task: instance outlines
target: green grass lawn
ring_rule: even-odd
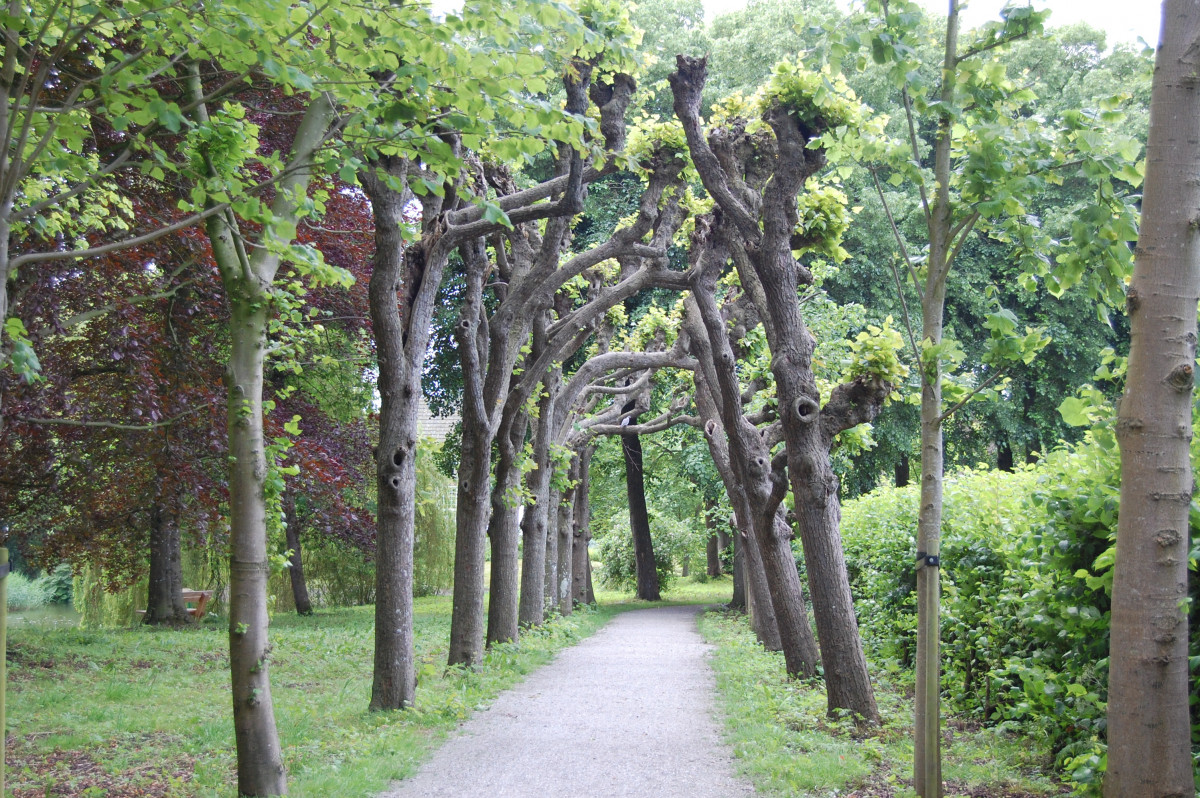
[[[13,798],[48,795],[232,796],[235,783],[226,629],[217,618],[193,630],[175,631],[142,628],[96,631],[29,625],[12,629],[9,639],[8,785]],[[461,720],[564,647],[597,630],[618,608],[585,610],[524,635],[519,645],[496,646],[476,672],[444,668],[450,621],[450,597],[434,597],[416,601],[416,645],[420,666],[416,705],[410,712],[368,713],[373,643],[373,607],[324,610],[309,618],[278,614],[272,622],[271,688],[292,796],[367,796],[410,773],[440,739]]]
[[[51,796],[232,796],[236,789],[226,629],[218,618],[190,630],[131,629],[86,631],[49,622],[17,625],[9,634],[8,785],[12,798]],[[459,722],[565,647],[594,632],[616,613],[651,605],[622,593],[599,590],[600,609],[586,609],[525,634],[519,644],[495,646],[477,671],[444,668],[450,621],[450,597],[423,598],[416,601],[416,646],[420,665],[416,707],[404,712],[368,713],[373,642],[373,607],[324,610],[309,619],[279,613],[272,622],[272,690],[292,796],[372,796],[413,770]],[[783,796],[904,796],[911,753],[909,700],[886,674],[876,674],[877,696],[886,720],[882,728],[863,735],[850,722],[827,719],[821,685],[786,680],[781,656],[761,650],[741,616],[712,612],[702,615],[701,630],[716,647],[713,658],[728,740],[760,794]],[[955,795],[1016,797],[1057,792],[1056,784],[1039,776],[1039,754],[1002,735],[949,721],[945,775]],[[677,578],[662,603],[716,605],[727,601],[732,587],[727,577],[703,582]]]

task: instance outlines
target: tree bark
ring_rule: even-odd
[[[561,615],[570,615],[573,611],[572,589],[574,556],[573,557],[575,492],[577,488],[573,486],[564,494],[560,496],[557,508],[556,538],[557,568],[555,594],[558,610]],[[569,475],[572,484],[578,481],[579,460],[577,456],[572,459]]]
[[[249,256],[232,211],[208,217],[206,228],[230,307],[230,353],[225,376],[228,398],[230,542],[229,627],[231,687],[237,755],[239,794],[250,796],[284,795],[288,790],[270,691],[267,586],[268,573],[265,488],[266,472],[262,395],[270,291],[281,260],[274,250],[261,244]],[[287,170],[271,207],[273,217],[294,222],[300,214],[297,198],[305,196],[313,155],[324,140],[334,115],[331,99],[323,94],[310,102],[293,142]],[[194,96],[202,96],[198,73],[193,69],[188,88]],[[202,122],[208,116],[202,103],[195,111]]]
[[[466,423],[472,412],[464,406],[462,453],[459,466],[458,479],[453,598],[448,664],[472,667],[479,663],[482,655],[484,629],[483,614],[487,535],[491,517],[491,508],[489,486],[492,437],[486,427]]]
[[[840,510],[837,480],[829,460],[834,438],[824,420],[811,363],[815,340],[804,323],[797,298],[797,270],[791,265],[789,238],[795,223],[795,194],[777,200],[770,191],[781,184],[782,166],[777,166],[763,204],[767,232],[765,241],[780,240],[779,249],[770,255],[766,246],[749,260],[762,287],[767,336],[786,446],[787,471],[796,505],[797,526],[803,546],[811,595],[820,599],[813,606],[825,675],[829,712],[847,708],[871,724],[880,722],[853,605],[840,534]],[[775,117],[771,120],[780,146],[780,162],[802,158],[807,139],[795,142],[790,118]],[[798,168],[792,181],[799,189],[810,167]],[[877,402],[865,420],[872,419],[887,391],[873,398]],[[770,235],[777,227],[787,229],[787,235]],[[750,282],[748,271],[740,270],[744,285]],[[791,219],[772,223],[776,213]],[[764,551],[764,560],[768,569],[773,566]]]
[[[1108,767],[1104,783],[1105,796],[1184,797],[1194,793],[1190,742],[1187,602],[1189,513],[1194,487],[1189,451],[1192,434],[1192,400],[1197,334],[1197,303],[1200,292],[1200,147],[1196,142],[1200,121],[1200,1],[1166,0],[1153,82],[1141,227],[1128,303],[1132,335],[1126,386],[1118,411],[1117,434],[1121,456],[1121,492],[1112,600],[1108,707]]]
[[[824,152],[809,146],[823,120],[803,121],[779,105],[765,115],[775,140],[744,138],[742,130],[710,146],[701,127],[699,107],[706,74],[706,61],[679,55],[677,71],[669,77],[676,114],[682,124],[697,172],[723,214],[714,232],[732,256],[743,287],[757,309],[768,339],[785,443],[787,474],[784,478],[760,439],[729,405],[738,398],[737,384],[725,375],[732,370],[732,353],[716,346],[723,321],[701,301],[703,323],[713,343],[720,386],[712,391],[724,404],[721,415],[732,454],[742,472],[770,486],[765,497],[773,506],[752,500],[757,515],[754,526],[769,578],[785,564],[774,512],[787,490],[781,480],[789,478],[797,507],[798,528],[804,549],[825,675],[829,712],[847,708],[873,724],[879,720],[852,603],[840,540],[837,483],[829,462],[834,435],[846,427],[873,419],[891,387],[861,379],[836,387],[823,412],[812,368],[813,339],[800,312],[797,287],[807,270],[790,255],[797,221],[796,199],[806,180],[824,165]]]
[[[266,473],[262,413],[263,355],[266,343],[267,303],[266,296],[239,293],[236,286],[228,290],[231,306],[231,349],[227,373],[230,456],[230,599],[229,622],[230,662],[238,770],[239,794],[257,796],[286,794],[286,778],[273,710],[267,664],[271,648],[268,636],[267,582],[269,570],[267,557],[266,510],[263,483]]]
[[[715,302],[716,277],[725,260],[723,250],[711,249],[693,255],[704,260],[704,269],[696,279],[693,294],[685,300],[685,323],[697,359],[695,399],[711,454],[733,506],[737,525],[748,533],[737,541],[744,549],[744,575],[747,605],[753,626],[765,648],[783,651],[788,674],[808,677],[814,675],[820,657],[811,629],[790,544],[791,535],[782,516],[782,477],[775,472],[768,444],[743,413],[732,345],[728,332],[728,320],[722,316]]]
[[[413,549],[415,522],[416,409],[420,394],[419,371],[413,380],[408,347],[420,346],[424,356],[424,342],[405,342],[406,326],[397,292],[404,291],[403,296],[416,296],[415,282],[423,278],[440,280],[440,274],[421,275],[432,264],[420,263],[423,253],[407,253],[402,233],[407,198],[370,172],[364,170],[361,181],[373,205],[376,250],[368,289],[372,324],[376,342],[377,386],[380,397],[380,427],[376,458],[376,484],[377,496],[375,640],[371,711],[409,707],[416,694],[412,623]],[[378,165],[399,177],[404,174],[404,164],[387,159]]]
[[[484,617],[483,613],[487,536],[492,517],[492,498],[490,490],[492,448],[499,420],[494,408],[507,388],[516,352],[510,342],[524,339],[524,329],[514,329],[511,308],[503,302],[491,324],[482,299],[488,264],[482,241],[475,241],[462,248],[468,285],[456,332],[464,384],[462,421],[463,439],[458,475],[455,572],[448,663],[475,666],[482,657],[484,637]]]
[[[291,552],[289,559],[290,566],[288,572],[297,614],[305,617],[314,614],[303,570],[303,563],[298,520],[296,511],[294,494],[289,490],[285,490],[282,502],[285,527],[286,546]]]
[[[721,547],[717,530],[719,524],[716,517],[717,502],[706,498],[705,503],[705,525],[709,533],[706,546],[707,576],[712,577],[719,577],[722,573],[722,566],[720,558]]]
[[[558,527],[562,502],[562,491],[551,484],[548,494],[546,545],[544,560],[543,584],[544,618],[548,618],[557,612],[559,602],[558,585],[559,564]]]
[[[637,585],[636,598],[649,601],[659,601],[661,597],[645,496],[642,450],[638,434],[622,434],[621,438],[625,470],[630,521],[636,564]]]
[[[784,644],[780,635],[774,601],[770,590],[759,544],[754,532],[748,529],[743,536],[747,608],[752,628],[761,645],[768,651],[784,651],[787,656]]]
[[[710,577],[717,577],[721,575],[720,562],[718,552],[718,542],[716,533],[710,531],[706,544],[706,564],[707,562],[706,574]]]
[[[575,494],[572,552],[572,585],[571,598],[574,603],[582,605],[592,604],[595,600],[591,582],[589,547],[590,539],[590,462],[595,448],[588,443],[579,453],[579,474]]]
[[[745,566],[744,545],[742,536],[736,534],[732,536],[734,548],[733,565],[733,589],[731,599],[728,605],[728,609],[745,611],[747,607],[747,593],[745,585]]]
[[[505,396],[511,395],[515,364],[546,293],[553,293],[552,281],[569,279],[558,260],[570,228],[570,218],[582,209],[584,184],[617,170],[615,158],[599,169],[584,166],[581,155],[569,146],[560,149],[556,178],[522,191],[500,170],[485,169],[489,184],[501,194],[497,201],[514,225],[504,236],[509,244],[493,241],[496,260],[494,272],[480,240],[463,247],[469,288],[458,332],[464,384],[464,451],[460,471],[454,593],[449,664],[475,664],[482,657],[484,539],[486,530],[492,550],[490,598],[487,631],[488,643],[515,638],[517,610],[515,520],[503,506],[508,477],[497,473],[497,491],[488,492],[493,441],[503,451],[514,420],[504,421]],[[605,145],[614,152],[623,147],[625,111],[635,85],[633,79],[618,73],[608,82],[591,85],[591,64],[577,60],[564,78],[568,112],[584,115],[589,95],[598,108]],[[493,275],[498,306],[490,319],[482,301],[485,275]],[[476,207],[459,211],[451,221],[466,226],[477,224],[483,213]],[[544,228],[535,222],[548,218]]]
[[[518,616],[519,601],[518,554],[519,531],[516,508],[509,506],[508,497],[514,494],[520,482],[520,471],[516,463],[517,453],[523,445],[528,419],[523,413],[502,425],[498,439],[498,455],[495,467],[495,484],[491,497],[492,510],[488,530],[491,547],[491,575],[488,607],[487,644],[513,641],[517,639],[519,627]]]
[[[183,587],[181,553],[181,536],[177,518],[160,494],[155,499],[150,512],[150,563],[147,607],[143,622],[148,625],[183,626],[193,622],[182,596]]]
[[[554,408],[554,382],[549,375],[538,401],[538,417],[533,439],[534,469],[526,474],[526,488],[530,498],[522,518],[522,568],[518,620],[525,627],[540,625],[545,620],[545,609],[548,523],[550,512],[550,449]],[[545,336],[545,321],[543,313],[535,327],[532,355],[539,355]]]

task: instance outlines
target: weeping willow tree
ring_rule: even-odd
[[[140,620],[136,610],[146,606],[147,592],[147,580],[143,578],[134,583],[119,590],[108,590],[105,576],[101,567],[93,563],[87,563],[73,581],[73,604],[80,617],[80,627],[86,629],[97,629],[107,627],[123,627],[132,626]]]
[[[454,553],[456,522],[456,483],[442,474],[437,468],[437,460],[442,444],[425,438],[418,448],[416,463],[416,505],[414,555],[414,594],[420,596],[436,594],[450,588],[453,583]]]

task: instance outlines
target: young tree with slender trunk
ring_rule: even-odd
[[[1131,328],[1131,344],[1125,390],[1120,403],[1116,428],[1121,457],[1121,493],[1113,583],[1107,715],[1108,765],[1104,780],[1105,796],[1190,796],[1195,788],[1190,738],[1187,600],[1189,510],[1195,489],[1190,459],[1197,338],[1197,305],[1200,294],[1200,104],[1200,1],[1165,0],[1154,75],[1141,228],[1128,300]]]
[[[1045,14],[1024,6],[1006,10],[1003,21],[959,39],[959,0],[950,0],[941,50],[941,80],[931,86],[922,81],[912,20],[917,7],[906,0],[872,0],[868,5],[873,32],[868,39],[873,54],[900,90],[906,144],[893,147],[881,159],[889,173],[882,172],[879,163],[868,166],[921,306],[919,335],[904,308],[909,340],[921,379],[920,494],[916,560],[919,623],[917,632],[914,787],[922,798],[940,798],[942,791],[940,743],[940,554],[945,450],[942,431],[948,419],[974,397],[985,396],[1015,362],[1029,363],[1049,340],[1037,330],[1016,331],[1015,316],[1002,310],[981,321],[992,333],[983,364],[964,376],[954,374],[962,353],[944,329],[949,280],[960,252],[975,232],[1012,245],[1030,283],[1044,278],[1057,294],[1086,276],[1091,292],[1107,302],[1120,292],[1133,225],[1129,209],[1111,183],[1121,159],[1098,142],[1108,139],[1106,132],[1083,117],[1048,120],[1027,116],[1027,105],[1037,97],[1011,84],[997,55],[1013,42],[1039,33]],[[1095,200],[1076,211],[1082,217],[1105,220],[1105,228],[1057,241],[1041,226],[1032,208],[1048,186],[1062,181],[1067,174],[1079,174],[1096,187]],[[885,179],[896,185],[913,184],[928,246],[920,269],[882,190]],[[922,141],[920,131],[933,128],[933,142]],[[894,279],[903,296],[899,269],[893,268]],[[1137,180],[1131,168],[1123,177]]]
[[[282,259],[281,248],[290,244],[287,229],[295,230],[316,152],[325,142],[335,117],[330,97],[319,95],[310,103],[295,137],[287,167],[271,210],[271,221],[251,247],[231,211],[212,215],[205,224],[230,308],[230,352],[226,376],[230,471],[230,582],[229,627],[231,681],[240,794],[258,796],[286,794],[286,777],[270,693],[267,585],[269,566],[267,557],[266,442],[263,432],[263,378],[274,281]],[[205,104],[196,107],[204,123]],[[196,78],[194,96],[202,91]]]

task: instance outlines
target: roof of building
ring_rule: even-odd
[[[446,417],[438,417],[433,414],[423,395],[419,400],[417,415],[417,432],[419,438],[431,438],[439,442],[444,441],[447,436],[460,419],[458,414]]]

